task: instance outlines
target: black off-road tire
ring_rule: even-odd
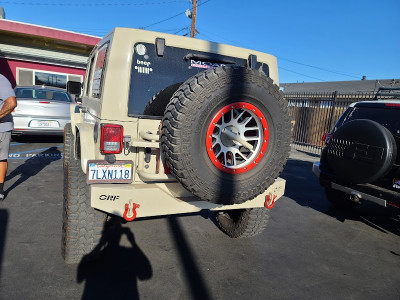
[[[225,233],[232,238],[243,238],[252,237],[261,233],[266,227],[269,217],[269,211],[264,208],[254,208],[252,209],[243,209],[223,211],[215,213],[216,219],[221,230]]]
[[[350,196],[347,194],[341,191],[335,190],[331,188],[327,187],[325,187],[325,193],[328,201],[330,202],[336,207],[343,210],[352,209],[354,209],[358,204],[355,202],[350,200]]]
[[[102,236],[103,227],[106,219],[106,214],[96,210],[90,206],[90,191],[89,187],[86,183],[85,174],[81,171],[80,160],[72,159],[64,168],[64,190],[63,213],[62,240],[61,250],[63,258],[67,264],[72,264],[79,263],[85,256],[85,260],[94,260],[100,253],[94,253],[94,249],[99,243]]]
[[[172,173],[185,188],[201,199],[220,204],[228,204],[241,203],[251,199],[264,192],[274,181],[279,176],[290,152],[291,126],[286,102],[278,86],[274,85],[271,79],[256,70],[240,67],[219,67],[200,73],[186,81],[174,95],[166,109],[162,124],[161,146],[166,162]],[[208,133],[216,126],[214,121],[228,111],[240,129],[240,113],[234,110],[246,111],[257,125],[261,139],[254,144],[252,152],[248,151],[255,158],[246,160],[242,168],[235,165],[231,167],[222,166],[221,162],[213,158],[214,149],[207,144],[214,136]],[[228,153],[226,151],[224,165],[228,164]],[[227,128],[228,121],[222,118],[223,123]],[[268,136],[268,143],[264,136],[264,129]],[[220,132],[220,141],[225,143]],[[242,147],[236,143],[233,147]],[[236,157],[231,161],[238,161]],[[264,127],[264,121],[268,124]],[[247,127],[244,132],[248,131]]]
[[[64,128],[64,140],[63,159],[63,166],[65,167],[67,163],[69,163],[74,152],[74,143],[73,139],[72,128],[70,123],[67,123]]]
[[[170,100],[174,93],[175,93],[182,83],[181,81],[181,83],[177,83],[167,87],[164,89],[160,91],[155,95],[152,98],[147,104],[144,110],[143,114],[145,115],[154,116],[158,116],[162,117],[164,114],[166,107],[170,101]]]

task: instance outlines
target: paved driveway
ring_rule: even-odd
[[[360,207],[354,212],[343,212],[334,208],[325,200],[323,192],[311,172],[311,162],[317,158],[294,151],[282,175],[287,181],[286,196],[282,198],[272,210],[268,228],[262,235],[251,239],[229,239],[215,226],[213,216],[206,212],[201,215],[189,215],[138,220],[128,224],[117,226],[114,239],[110,240],[99,261],[87,264],[65,265],[60,254],[62,198],[62,143],[61,139],[48,138],[40,140],[32,139],[19,143],[12,143],[8,179],[5,187],[9,193],[5,201],[0,204],[0,299],[131,299],[302,299],[306,298],[341,299],[400,299],[400,223],[399,212],[371,205]]]

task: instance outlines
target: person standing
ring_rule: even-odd
[[[14,91],[10,83],[6,77],[0,74],[0,201],[4,200],[5,196],[4,189],[4,183],[7,171],[8,165],[8,156],[11,137],[11,132],[13,129],[13,119],[11,113],[17,105],[17,102]]]

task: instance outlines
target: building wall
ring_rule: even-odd
[[[0,73],[7,77],[11,83],[13,87],[19,84],[27,84],[27,82],[23,82],[23,78],[20,78],[20,74],[21,70],[27,71],[32,70],[34,76],[36,71],[46,71],[41,73],[46,73],[58,75],[64,75],[69,79],[75,80],[79,76],[82,82],[85,74],[85,69],[80,69],[53,65],[30,62],[24,61],[12,60],[0,57]],[[71,78],[68,78],[68,74],[69,75],[77,75],[75,76],[70,76]],[[35,84],[34,80],[31,84]]]
[[[83,81],[88,56],[93,48],[101,39],[98,37],[52,28],[31,24],[23,23],[4,19],[0,21],[0,73],[7,77],[14,87],[18,85],[44,84],[66,88],[66,81]]]

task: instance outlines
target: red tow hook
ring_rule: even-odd
[[[126,203],[125,205],[125,209],[124,214],[123,216],[126,221],[132,221],[136,218],[137,214],[136,209],[140,207],[140,205],[135,203],[133,203],[132,210],[132,216],[128,217],[130,203]]]
[[[277,195],[272,195],[271,193],[267,195],[266,195],[265,199],[266,198],[264,206],[268,209],[272,209],[275,204],[275,201],[277,197]]]

